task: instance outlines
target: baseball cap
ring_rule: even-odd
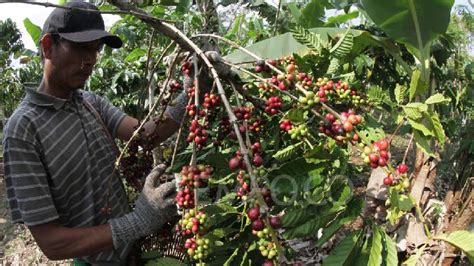
[[[65,3],[65,8],[57,8],[53,10],[45,22],[42,30],[41,37],[48,33],[57,34],[67,40],[74,42],[87,42],[100,39],[105,44],[113,48],[120,48],[122,45],[122,41],[118,36],[108,33],[105,29],[103,18],[99,12],[92,12],[86,11],[83,9],[99,11],[99,9],[94,5],[86,2],[76,1]]]

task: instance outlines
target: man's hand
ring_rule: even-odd
[[[159,180],[166,168],[165,164],[161,164],[154,168],[147,177],[142,191],[136,202],[135,211],[146,213],[153,212],[153,216],[163,216],[164,220],[163,225],[170,218],[177,213],[177,209],[175,201],[176,193],[176,186],[174,181],[163,184],[157,187]],[[156,222],[152,222],[150,225],[154,230],[160,227],[162,225],[156,225]]]
[[[135,210],[125,216],[108,220],[112,231],[113,244],[116,248],[122,245],[133,241],[141,237],[151,234],[175,216],[177,212],[177,208],[174,199],[176,195],[176,187],[174,182],[168,182],[157,187],[157,183],[160,177],[163,173],[165,169],[165,165],[159,165],[147,176],[144,187],[139,197],[135,203]]]
[[[206,56],[212,64],[219,76],[225,77],[229,76],[229,75],[231,71],[231,67],[223,62],[223,60],[219,53],[214,51],[206,51],[205,54]]]

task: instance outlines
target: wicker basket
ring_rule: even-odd
[[[138,254],[154,253],[159,257],[168,257],[176,259],[183,262],[187,257],[186,250],[184,247],[185,239],[180,233],[175,230],[175,226],[179,218],[179,217],[174,221],[168,222],[157,232],[140,239],[135,245],[135,249]],[[163,175],[161,179],[159,180],[160,184],[167,182],[175,178],[173,175]],[[143,257],[141,261],[143,264]]]
[[[181,261],[185,261],[186,255],[184,245],[185,240],[180,233],[174,230],[174,226],[170,224],[167,224],[158,232],[141,239],[138,243],[139,251],[142,254],[149,252],[155,252],[159,253],[162,257],[169,257],[177,259]]]

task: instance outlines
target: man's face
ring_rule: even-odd
[[[51,59],[52,67],[52,72],[51,74],[53,79],[58,82],[61,87],[68,89],[77,89],[82,88],[87,80],[90,76],[99,54],[103,46],[102,41],[98,40],[90,42],[76,43],[61,38],[58,44],[55,48]]]

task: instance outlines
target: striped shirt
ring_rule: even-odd
[[[77,90],[73,94],[72,99],[68,101],[44,94],[32,89],[27,89],[25,98],[9,119],[5,127],[3,143],[6,192],[13,222],[23,223],[29,226],[39,225],[56,220],[65,227],[88,227],[107,223],[105,215],[99,211],[105,206],[105,195],[107,190],[109,177],[113,170],[116,153],[113,145],[106,135],[105,130],[98,117],[87,108],[83,101],[87,100],[98,112],[111,135],[115,137],[117,129],[125,114],[104,99],[90,92]],[[122,216],[130,210],[125,191],[119,178],[113,176],[110,196],[111,218]],[[79,259],[96,264],[117,264],[127,257],[130,246],[117,250],[110,250]]]

